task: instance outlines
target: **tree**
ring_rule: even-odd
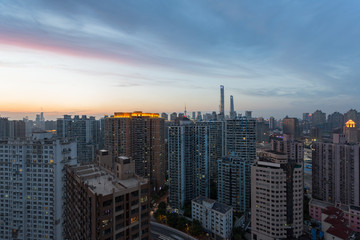
[[[238,227],[236,228],[234,228],[233,231],[233,235],[232,239],[235,240],[242,240],[246,238],[244,236],[245,234],[242,228]]]
[[[167,221],[169,226],[175,228],[177,225],[178,218],[178,214],[176,213],[169,213],[167,216]]]
[[[158,208],[158,209],[162,209],[166,210],[167,204],[166,203],[162,201],[162,202],[159,203]]]
[[[201,224],[198,220],[193,220],[192,225],[189,230],[189,231],[191,235],[197,237],[195,236],[199,236],[202,232],[203,234],[203,230]]]
[[[192,217],[191,214],[192,216],[191,209],[191,203],[187,203],[189,204],[185,204],[184,207],[184,216],[191,218]]]
[[[179,217],[181,218],[178,218],[176,226],[177,229],[182,231],[186,228],[186,224],[189,222],[183,217]]]

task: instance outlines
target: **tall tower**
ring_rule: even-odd
[[[231,94],[230,99],[230,118],[233,119],[234,119],[236,115],[234,110],[234,106],[233,97]]]
[[[220,85],[220,110],[219,108],[220,112],[220,118],[221,120],[225,119],[224,110],[224,86],[222,85]]]

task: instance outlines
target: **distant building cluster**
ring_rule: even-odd
[[[251,111],[246,111],[242,114],[235,111],[234,96],[230,96],[230,110],[227,115],[225,109],[225,88],[222,84],[220,91],[219,110],[205,113],[199,111],[178,113],[116,112],[97,120],[94,116],[65,115],[55,121],[46,120],[43,113],[37,114],[35,120],[11,120],[5,117],[0,117],[0,239],[109,239],[152,240],[150,212],[158,206],[159,201],[167,201],[169,213],[185,214],[190,207],[192,219],[200,222],[206,237],[213,239],[230,239],[242,232],[251,231],[251,240],[304,239],[309,236],[322,236],[326,239],[359,239],[360,227],[360,132],[359,127],[360,115],[354,108],[344,114],[335,112],[327,116],[320,110],[311,113],[304,113],[302,119],[287,116],[282,119],[254,117]],[[305,217],[315,226],[310,230],[304,221]],[[306,182],[304,177],[311,168],[310,180]],[[308,208],[304,201],[307,197],[311,198]]]

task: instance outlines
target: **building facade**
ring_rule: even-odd
[[[250,210],[251,200],[251,169],[252,161],[244,161],[240,157],[233,155],[228,155],[219,160],[218,161],[217,197],[218,201],[229,206],[233,207],[234,211],[245,212]]]
[[[53,139],[51,133],[34,133],[31,139],[21,140],[8,140],[0,142],[0,187],[1,191],[0,206],[0,235],[2,239],[22,239],[26,240],[49,239],[63,239],[62,231],[63,223],[63,210],[64,170],[65,164],[76,164],[77,151],[76,148],[76,143]]]
[[[119,157],[115,162],[115,167],[113,171],[95,164],[67,166],[66,171],[66,179],[67,183],[66,194],[66,198],[67,202],[65,210],[66,221],[64,227],[65,239],[78,239],[101,240],[114,239],[112,240],[126,239],[133,240],[137,239],[142,240],[150,240],[149,222],[150,218],[149,213],[150,209],[149,202],[149,198],[150,188],[148,180],[135,175],[135,164],[128,157]],[[102,160],[104,156],[100,156],[100,165]]]
[[[230,240],[231,238],[233,226],[233,211],[232,207],[220,203],[214,200],[203,197],[200,196],[192,200],[192,220],[198,220],[201,224],[204,229],[210,233],[213,239],[219,239]]]
[[[251,208],[252,239],[262,240],[281,239],[291,239],[301,237],[303,230],[303,166],[293,161],[289,160],[287,155],[273,151],[266,151],[261,153],[259,158],[251,168]]]
[[[207,126],[199,125],[195,124],[187,118],[183,118],[175,125],[169,127],[168,148],[168,161],[169,183],[169,202],[172,208],[179,209],[183,207],[185,203],[188,203],[197,196],[209,197],[210,189],[210,167],[209,158],[210,154],[209,139],[209,131]]]
[[[100,136],[100,122],[95,119],[95,117],[88,117],[85,115],[81,116],[75,115],[73,118],[69,115],[64,115],[64,118],[57,118],[57,123],[56,132],[58,137],[61,138],[75,139],[77,143],[78,153],[78,161],[84,163],[92,161],[95,159],[95,153],[98,148],[99,150]]]
[[[142,177],[149,178],[153,190],[158,191],[165,183],[166,162],[165,157],[166,153],[165,144],[165,135],[164,131],[165,125],[165,120],[159,117],[159,114],[151,113],[134,112],[132,113],[116,113],[111,117],[107,117],[105,120],[105,148],[111,152],[113,157],[120,156],[127,156],[134,160],[136,174]]]
[[[346,140],[347,139],[345,134],[333,134],[333,143],[319,142],[313,142],[312,161],[312,192],[313,198],[335,204],[339,203],[347,205],[351,205],[360,206],[360,193],[359,148],[359,144],[348,144]]]

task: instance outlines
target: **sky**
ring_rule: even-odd
[[[99,116],[116,112],[134,111],[141,110],[145,112],[182,112],[186,104],[187,112],[198,111],[209,112],[219,110],[219,85],[225,85],[225,110],[229,112],[229,97],[233,94],[236,111],[252,110],[255,116],[282,118],[286,115],[300,117],[303,112],[314,112],[317,108],[329,113],[336,111],[345,112],[351,108],[359,109],[360,71],[360,1],[321,0],[315,1],[268,0],[246,1],[200,0],[196,1],[176,0],[132,0],[82,1],[64,0],[60,1],[36,0],[0,0],[0,116],[18,119],[25,115],[34,118],[36,113],[43,111],[48,119],[54,119],[64,114],[83,114]]]

